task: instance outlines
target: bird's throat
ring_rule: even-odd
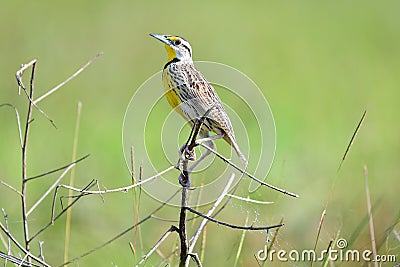
[[[170,45],[165,44],[165,46],[168,56],[168,62],[172,61],[175,57],[176,59],[176,53],[174,49],[169,46]]]

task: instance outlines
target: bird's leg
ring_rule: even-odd
[[[210,147],[213,151],[215,147],[213,140],[223,138],[224,134],[219,134],[217,135],[211,136],[203,138],[196,140],[196,146],[202,143],[206,143],[208,147]],[[198,160],[197,160],[190,166],[189,171],[190,172],[200,164],[211,152],[210,150],[206,149],[206,150],[201,156]]]
[[[181,162],[190,160],[195,162],[196,158],[194,147],[197,146],[196,141],[196,139],[199,134],[204,118],[199,118],[193,122],[193,126],[187,141],[178,151],[179,158],[177,166],[179,166]]]
[[[222,133],[223,134],[219,134],[211,136],[210,136],[196,140],[196,145],[210,141],[211,141],[222,138],[226,135]]]
[[[211,152],[210,150],[206,149],[206,150],[201,156],[201,157],[197,160],[189,167],[188,171],[190,172],[200,164]],[[205,141],[210,148],[214,149],[214,144],[212,140],[209,140]]]
[[[181,161],[186,160],[195,161],[196,159],[196,157],[194,149],[190,151],[186,142],[178,151],[179,156],[179,160]]]

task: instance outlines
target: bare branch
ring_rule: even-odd
[[[7,213],[5,212],[4,208],[2,208],[3,218],[4,216],[5,226],[7,231],[9,230],[8,219]],[[3,244],[6,246],[7,250],[7,255],[11,255],[11,240],[9,236],[8,239],[7,244]],[[4,265],[5,267],[7,263],[7,259],[4,263]],[[1,237],[2,239],[2,236]]]
[[[33,235],[28,241],[29,242],[30,242],[51,225],[59,218],[72,206],[83,196],[86,195],[83,193],[75,198],[76,199],[69,205],[64,209],[56,216],[54,216],[54,204],[56,197],[57,193],[57,189],[60,187],[57,187],[54,195],[52,207],[52,214],[50,222],[44,226]],[[84,189],[86,189],[90,188],[94,185],[92,180]]]
[[[202,265],[200,260],[197,254],[198,253],[189,253],[188,255],[192,258],[193,258],[196,263],[198,267],[202,267]]]
[[[187,215],[186,211],[188,200],[188,187],[184,186],[182,186],[182,194],[181,201],[182,201],[181,205],[179,221],[179,228],[177,231],[179,235],[180,239],[180,250],[181,248],[180,257],[180,262],[179,266],[184,267],[188,254],[188,245],[186,227],[186,219]],[[187,176],[188,179],[187,184],[190,184],[189,176]]]
[[[89,194],[103,194],[121,192],[125,192],[129,190],[138,186],[140,186],[150,181],[155,179],[160,176],[166,173],[175,168],[177,168],[175,166],[171,166],[166,169],[160,172],[155,175],[138,182],[139,183],[134,184],[124,187],[114,189],[96,190],[98,191],[90,190],[84,190],[77,188],[61,184],[58,186],[60,187],[82,193]]]
[[[35,264],[25,261],[25,259],[20,259],[11,255],[4,253],[0,251],[0,258],[4,258],[5,259],[4,263],[5,265],[3,266],[6,266],[8,260],[9,261],[13,263],[18,264],[18,266],[25,267],[30,267],[34,266],[36,267],[40,267],[40,265]]]
[[[16,79],[19,86],[20,87],[25,89],[26,88],[23,83],[22,79],[23,73],[26,69],[36,64],[37,60],[38,59],[34,59],[32,60],[26,64],[22,64],[20,69],[16,72]],[[19,89],[20,91],[20,88]]]
[[[138,266],[144,263],[153,253],[164,241],[171,233],[175,231],[178,232],[178,229],[174,226],[172,225],[167,231],[167,232],[163,234],[159,240],[142,258],[135,266]]]
[[[228,192],[233,182],[235,176],[236,175],[232,174],[225,187],[221,194],[218,198],[214,203],[212,207],[211,207],[206,215],[211,216],[215,210],[222,201]],[[191,243],[189,249],[189,253],[192,253],[196,243],[200,235],[200,234],[206,225],[209,221],[205,218],[201,223],[196,232],[193,236],[190,241]]]
[[[277,237],[281,228],[277,228],[275,232],[268,248],[268,255],[270,255],[270,254],[272,250],[271,250],[275,243],[277,239]],[[269,231],[268,229],[266,232],[266,242],[268,243],[269,236],[268,236],[270,232]],[[282,224],[283,224],[284,220],[284,218],[282,217],[279,223]]]
[[[23,137],[22,148],[22,187],[21,191],[22,197],[21,196],[22,212],[23,230],[24,233],[25,247],[28,252],[30,250],[29,245],[29,235],[27,215],[26,191],[27,167],[27,151],[28,139],[29,135],[30,123],[32,119],[32,112],[33,102],[29,101],[26,121],[25,124],[25,129]],[[29,99],[32,99],[34,94],[34,82],[36,65],[37,61],[35,59],[29,63],[21,68],[19,72],[17,72],[17,79],[18,83],[25,91],[25,87],[23,86],[22,79],[23,69],[24,71],[28,65],[32,64],[30,82]],[[30,261],[29,257],[27,261]]]
[[[147,216],[133,225],[104,243],[84,253],[79,256],[69,260],[68,262],[65,262],[58,266],[59,267],[72,263],[82,258],[87,256],[92,253],[104,247],[109,244],[118,239],[148,220],[152,218],[152,215],[156,213],[160,210],[165,206],[166,206],[171,199],[173,199],[180,190],[178,190],[168,198],[166,202],[163,203]]]
[[[204,218],[212,222],[229,227],[234,229],[251,230],[266,230],[275,228],[283,226],[283,224],[278,224],[270,226],[262,226],[258,227],[250,226],[245,226],[235,225],[221,221],[215,219],[204,214],[193,209],[194,208],[187,207],[187,209],[191,212]]]
[[[102,53],[104,52],[99,52],[83,66],[77,71],[64,81],[46,93],[40,97],[35,100],[34,103],[35,104],[39,103],[41,101],[50,95],[55,92],[64,85],[80,74],[82,72],[90,65],[99,57],[104,54]]]
[[[21,196],[22,196],[22,193],[16,189],[12,186],[5,182],[1,180],[0,179],[0,183],[5,186],[12,190]]]
[[[53,125],[53,128],[54,126],[57,130],[57,127],[54,121],[55,120],[53,120],[41,109],[35,104],[32,98],[25,88],[23,88],[23,90],[26,95],[28,99],[32,104],[39,112],[40,113]]]
[[[82,161],[90,156],[90,154],[88,154],[68,164],[50,171],[34,176],[27,178],[26,181],[28,181],[42,177],[59,171],[74,165],[81,161]]]
[[[17,120],[18,131],[19,135],[19,139],[21,148],[22,148],[22,133],[20,119],[19,113],[16,107],[10,104],[6,103],[5,104],[1,104],[0,107],[7,106],[13,108],[15,112]]]
[[[56,180],[48,189],[40,198],[28,211],[26,215],[29,216],[36,208],[51,192],[59,183],[63,178],[75,165],[75,163],[73,164],[71,164]]]
[[[260,184],[264,186],[268,187],[281,193],[294,197],[299,197],[298,195],[285,190],[272,185],[265,182],[257,178],[253,175],[242,169],[220,154],[216,151],[209,147],[203,143],[201,143],[197,144],[205,148],[213,153],[218,157],[231,166],[243,174],[254,180]]]
[[[254,200],[249,197],[245,198],[230,194],[226,194],[226,196],[240,200],[251,203],[260,204],[272,204],[275,202],[266,201],[262,201]]]
[[[43,251],[43,247],[44,241],[39,241],[39,257],[44,261],[45,261]]]
[[[44,266],[48,267],[52,267],[43,261],[39,258],[33,255],[20,244],[19,243],[14,237],[4,226],[0,221],[0,228],[11,240],[23,253],[31,258]]]

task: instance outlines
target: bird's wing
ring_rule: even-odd
[[[215,90],[212,86],[198,70],[193,66],[187,67],[184,74],[185,78],[183,83],[177,86],[186,86],[187,90],[180,90],[180,92],[186,92],[186,95],[181,95],[183,100],[187,101],[188,109],[192,114],[191,118],[200,118],[206,114],[207,119],[215,122],[211,128],[218,128],[216,129],[210,129],[218,134],[223,133],[234,139],[234,133],[232,125],[220,99]]]

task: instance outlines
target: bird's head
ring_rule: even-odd
[[[188,41],[181,37],[177,36],[169,35],[155,34],[151,34],[149,35],[159,40],[165,44],[165,46],[168,56],[168,62],[170,62],[174,60],[185,62],[192,62],[192,50],[190,45]]]

